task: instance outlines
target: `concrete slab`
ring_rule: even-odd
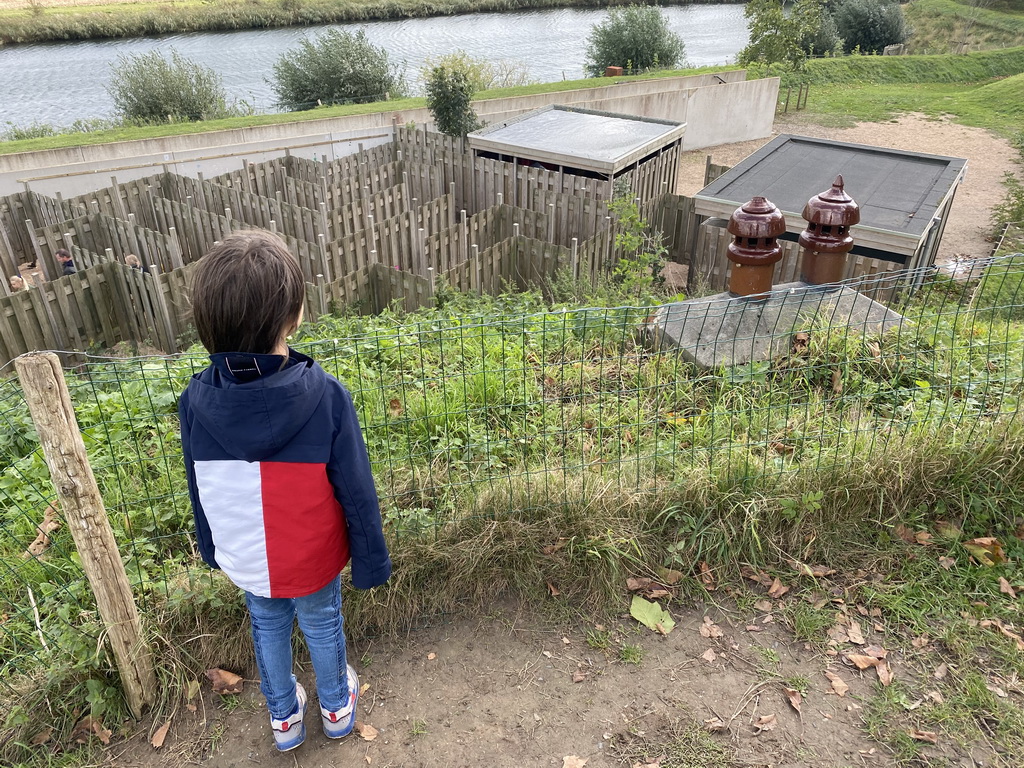
[[[791,346],[793,333],[814,328],[847,329],[864,334],[881,334],[905,321],[901,315],[847,286],[827,291],[801,282],[778,285],[766,298],[737,297],[727,293],[665,305],[657,310],[646,326],[655,350],[676,350],[686,359],[705,369],[726,367],[771,359],[785,352]]]

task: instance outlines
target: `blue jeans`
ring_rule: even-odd
[[[292,673],[292,654],[291,637],[296,616],[309,650],[315,675],[320,706],[332,711],[342,708],[348,697],[346,651],[341,612],[340,575],[318,592],[300,598],[264,598],[244,592],[250,615],[256,659],[261,678],[261,689],[272,717],[284,720],[297,710],[296,679]]]

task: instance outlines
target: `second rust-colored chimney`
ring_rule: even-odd
[[[859,206],[844,190],[843,178],[840,174],[835,180],[831,189],[810,199],[806,205],[801,216],[809,223],[798,239],[803,249],[801,272],[801,279],[808,284],[823,285],[840,282],[843,278],[846,270],[846,258],[855,243],[849,232],[850,227],[860,222]]]
[[[781,211],[764,197],[756,197],[737,209],[730,218],[727,229],[734,237],[728,247],[727,256],[733,263],[729,287],[730,292],[739,296],[755,296],[768,293],[772,289],[775,264],[782,258],[782,251],[776,239],[786,231],[785,218]]]

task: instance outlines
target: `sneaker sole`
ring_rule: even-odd
[[[279,752],[287,752],[296,749],[304,743],[306,736],[305,724],[301,724],[299,731],[298,736],[294,741],[285,743],[283,744],[275,739],[275,746]]]

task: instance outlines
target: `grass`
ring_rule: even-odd
[[[967,37],[968,46],[974,50],[1001,47],[1019,46],[1024,43],[1024,12],[1018,5],[1008,1],[994,4],[989,8],[980,9],[956,0],[916,0],[904,6],[904,12],[914,32],[908,40],[908,49],[914,53],[950,53],[955,45],[964,40],[965,19],[974,19],[975,23]]]
[[[308,26],[334,23],[489,12],[505,12],[530,9],[574,7],[598,7],[614,4],[592,0],[253,0],[206,3],[199,0],[183,0],[183,2],[68,6],[35,12],[30,9],[0,11],[0,43],[21,43],[80,39],[134,37],[215,30],[229,30],[295,26]]]
[[[424,98],[415,97],[381,102],[335,105],[300,112],[254,115],[190,123],[176,123],[148,126],[128,126],[86,132],[51,135],[14,141],[0,141],[0,154],[41,151],[72,147],[161,138],[261,126],[294,123],[381,112],[400,112],[427,106]],[[534,84],[485,91],[475,95],[477,101],[602,87],[624,82],[693,75],[734,69],[738,67],[719,66],[660,71],[644,75],[609,78],[595,78]]]

